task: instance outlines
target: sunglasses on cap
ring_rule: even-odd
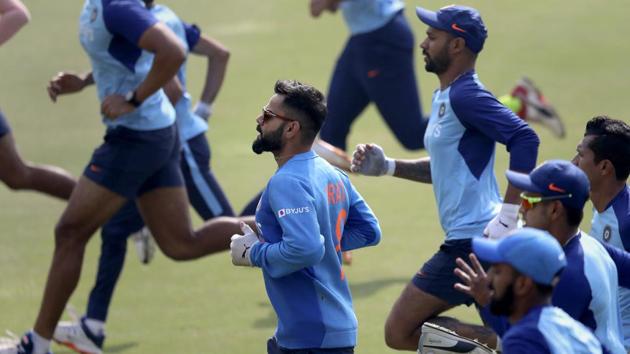
[[[524,210],[528,210],[534,207],[534,205],[541,202],[557,200],[571,198],[573,194],[568,194],[553,196],[528,196],[523,191],[520,195],[521,200],[521,204]]]

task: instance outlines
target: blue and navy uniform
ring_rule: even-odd
[[[340,57],[337,61],[328,91],[328,115],[320,133],[321,139],[344,150],[346,149],[346,140],[352,124],[370,102],[374,103],[388,126],[402,145],[408,149],[419,149],[423,147],[422,137],[426,126],[426,121],[423,117],[417,84],[415,79],[414,52],[414,39],[412,31],[403,14],[404,3],[399,0],[345,0],[339,4],[351,34]]]
[[[441,224],[447,239],[436,255],[426,263],[414,279],[414,283],[421,289],[454,305],[472,303],[472,298],[453,289],[453,284],[458,281],[452,271],[455,258],[467,259],[471,249],[471,238],[482,236],[484,228],[496,214],[502,202],[494,172],[495,149],[496,141],[504,145],[510,153],[510,170],[529,172],[535,167],[539,139],[529,126],[501,103],[481,84],[475,72],[471,70],[463,74],[443,90],[436,90],[432,99],[432,111],[424,137],[424,143],[430,157],[431,176]]]
[[[92,158],[84,173],[88,178],[114,192],[131,199],[156,188],[165,187],[182,186],[183,182],[179,168],[179,142],[175,125],[175,111],[161,88],[150,96],[136,109],[113,120],[102,117],[107,129],[103,144],[93,152]],[[86,0],[80,16],[80,41],[92,64],[92,72],[100,101],[112,94],[124,95],[134,90],[147,76],[151,68],[151,63],[138,45],[139,38],[158,21],[138,0]]]
[[[11,131],[8,122],[5,117],[1,110],[0,111],[0,139]]]
[[[595,354],[604,352],[600,343],[587,328],[572,318],[560,308],[551,306],[538,306],[529,310],[529,312],[509,329],[502,340],[503,352],[513,354],[529,354],[533,353],[540,354],[563,354],[567,353],[578,354]]]
[[[179,136],[182,143],[180,168],[183,175],[190,202],[200,217],[205,220],[218,216],[232,216],[234,211],[210,169],[210,149],[204,133],[208,128],[207,123],[191,111],[191,99],[189,93],[185,92],[175,106]],[[127,246],[127,237],[143,227],[144,223],[134,203],[129,201],[102,229],[102,244],[96,283],[91,293],[86,314],[88,318],[106,321],[114,289],[123,267]],[[187,53],[195,46],[200,37],[199,29],[180,20],[174,12],[164,5],[156,5],[151,8],[151,13],[161,22],[165,23],[179,38]],[[178,77],[185,90],[186,76],[186,68],[184,63],[178,72]],[[152,61],[153,55],[144,51],[140,60]]]
[[[350,348],[356,346],[357,320],[353,310],[350,289],[342,268],[341,252],[377,244],[380,239],[380,229],[377,219],[344,173],[333,167],[313,152],[309,151],[295,156],[278,169],[265,188],[256,215],[258,234],[265,241],[253,244],[250,256],[253,265],[262,268],[267,293],[278,317],[278,325],[274,339],[281,348],[294,349],[335,348]]]
[[[594,209],[592,218],[590,235],[596,238],[603,243],[628,252],[630,251],[630,187],[625,186],[611,201],[601,213]],[[625,349],[630,350],[630,289],[626,288],[619,288],[619,300],[621,315]],[[629,263],[626,267],[630,267]],[[622,269],[618,267],[618,270]]]
[[[612,353],[622,354],[626,352],[622,343],[622,333],[617,296],[619,284],[628,288],[630,281],[630,254],[608,246],[603,246],[591,236],[580,232],[563,246],[567,262],[567,266],[562,273],[553,293],[552,304],[562,309],[574,319],[580,322],[592,331],[605,348]],[[485,320],[492,323],[492,327],[499,336],[503,336],[509,326],[505,317],[492,316],[486,312],[482,312]]]

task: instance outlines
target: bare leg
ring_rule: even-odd
[[[421,327],[424,322],[453,307],[446,302],[417,288],[413,283],[408,283],[393,306],[385,324],[385,340],[387,345],[393,349],[415,351],[418,349],[418,343],[421,333]]]
[[[58,167],[46,165],[36,165],[22,159],[17,151],[14,139],[11,132],[0,138],[0,179],[10,188],[14,190],[35,190],[62,199],[68,199],[76,184],[76,179],[66,171]]]
[[[149,192],[141,196],[137,201],[141,213],[145,222],[151,231],[157,243],[166,256],[175,260],[189,260],[229,249],[230,237],[236,233],[241,233],[239,221],[244,219],[251,227],[255,224],[252,217],[245,218],[223,217],[214,218],[206,223],[197,231],[193,231],[188,208],[188,199],[183,186],[174,188],[160,188]]]
[[[125,202],[125,198],[104,188],[85,177],[81,177],[55,230],[55,248],[52,263],[50,268],[41,306],[34,329],[37,333],[45,338],[51,338],[64,309],[79,280],[85,247],[92,234],[110,218]]]

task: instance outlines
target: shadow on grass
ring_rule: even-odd
[[[138,346],[138,342],[127,342],[129,343],[124,343],[113,345],[106,345],[103,351],[105,353],[121,353],[129,351],[130,349]],[[61,350],[55,348],[54,352],[56,354],[75,354],[75,352],[65,348]],[[58,345],[57,348],[61,348]]]
[[[409,278],[398,277],[398,278],[377,279],[360,283],[357,282],[350,285],[352,294],[354,299],[370,297],[380,290],[393,285],[398,284],[404,285],[409,282]],[[259,302],[257,306],[262,307],[269,308],[269,313],[266,317],[257,319],[252,326],[255,328],[275,328],[276,324],[276,316],[269,302],[265,301],[266,302]]]

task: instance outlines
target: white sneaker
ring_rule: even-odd
[[[18,346],[20,341],[19,340],[15,335],[7,331],[7,337],[0,337],[0,354],[18,354]]]
[[[565,136],[565,129],[562,121],[553,106],[547,102],[539,88],[528,77],[522,77],[516,84],[512,91],[511,95],[520,99],[523,104],[523,108],[517,114],[526,121],[540,123],[550,129],[555,136],[562,138]]]
[[[69,348],[78,353],[83,354],[102,354],[102,347],[105,337],[104,335],[93,335],[84,324],[85,318],[83,318],[77,322],[64,321],[59,323],[56,328],[53,337],[54,341]]]
[[[146,226],[139,231],[131,235],[135,245],[137,255],[141,263],[146,264],[150,263],[155,253],[156,246],[151,233]]]
[[[431,323],[426,322],[422,325],[421,332],[421,336],[418,345],[418,354],[447,354],[458,353],[481,354],[491,354],[495,353],[492,349],[474,340],[463,337],[448,329]]]

